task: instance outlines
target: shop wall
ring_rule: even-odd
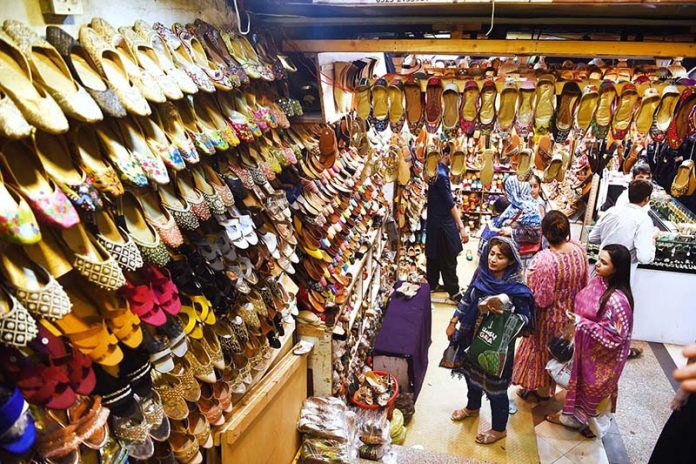
[[[0,0],[0,19],[14,19],[19,20],[35,28],[37,32],[44,34],[46,25],[56,25],[64,27],[69,33],[76,35],[80,25],[90,21],[92,17],[102,17],[116,27],[131,25],[137,19],[142,19],[149,23],[158,21],[170,26],[173,22],[187,23],[199,18],[218,24],[233,24],[235,15],[233,9],[224,0],[82,0],[83,15],[59,16],[48,14],[43,14],[41,6],[44,0]]]

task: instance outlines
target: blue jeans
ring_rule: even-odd
[[[509,413],[509,399],[506,393],[494,395],[487,395],[489,399],[492,413],[492,429],[497,432],[502,432],[506,430]],[[481,408],[482,400],[483,390],[479,387],[470,382],[468,378],[466,378],[468,391],[467,394],[468,402],[466,407],[470,410],[477,410]]]

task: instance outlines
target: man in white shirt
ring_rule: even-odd
[[[649,204],[653,188],[651,182],[644,180],[634,180],[629,184],[628,191],[629,204],[610,208],[597,222],[589,236],[590,243],[600,243],[600,249],[609,244],[622,244],[631,252],[632,260],[632,279],[638,264],[647,264],[653,261],[655,256],[655,233],[653,223],[644,207]]]
[[[646,180],[632,180],[627,189],[629,204],[610,208],[597,222],[589,236],[589,243],[600,243],[600,249],[609,244],[622,244],[630,251],[632,259],[631,272],[631,283],[634,281],[638,264],[647,264],[653,261],[655,257],[655,245],[656,231],[645,207],[649,204],[653,188],[652,184]],[[629,359],[639,357],[643,351],[637,347],[631,347]]]
[[[632,180],[645,180],[650,182],[652,179],[652,175],[650,167],[647,163],[638,163],[633,166],[631,172],[632,176]],[[623,206],[629,204],[628,189],[626,188],[619,196],[616,201],[615,206]],[[649,202],[644,208],[648,211],[650,210]]]

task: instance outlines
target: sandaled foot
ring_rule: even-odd
[[[527,402],[538,402],[536,403],[547,401],[552,398],[549,396],[541,396],[538,392],[534,390],[521,389],[517,391],[517,396]]]
[[[552,423],[560,425],[564,425],[561,421],[561,412],[556,412],[558,413],[550,414],[545,416],[545,420]]]
[[[476,442],[480,444],[491,444],[496,442],[506,437],[506,431],[499,432],[491,429],[484,432],[480,433],[476,436]]]
[[[628,359],[635,359],[641,357],[643,353],[643,349],[636,347],[631,347],[629,351]]]
[[[451,414],[451,420],[456,422],[461,421],[470,417],[479,417],[479,410],[469,410],[467,407],[462,409],[456,410]]]
[[[585,427],[579,431],[585,438],[591,439],[596,438],[596,436],[589,427]]]

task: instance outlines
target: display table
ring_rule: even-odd
[[[395,357],[397,363],[404,360],[407,364],[408,384],[404,385],[400,381],[400,390],[413,392],[415,401],[420,391],[426,374],[428,363],[428,352],[431,342],[432,311],[429,284],[423,283],[416,295],[411,299],[407,299],[394,291],[387,308],[382,327],[378,335],[373,353],[373,362],[375,370],[379,370],[393,364]],[[400,286],[402,282],[397,282],[395,289]]]

